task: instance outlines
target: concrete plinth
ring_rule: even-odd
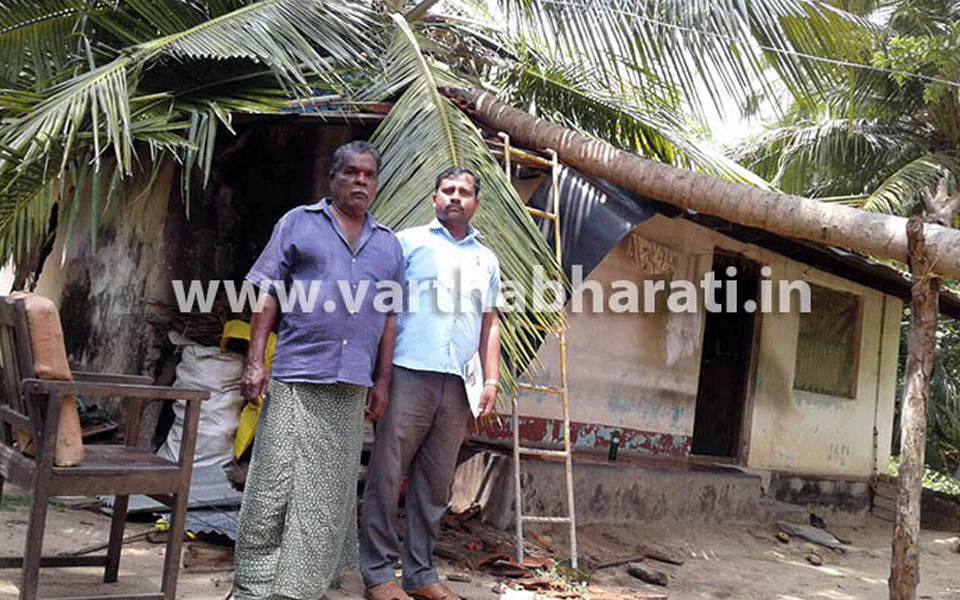
[[[578,524],[603,523],[607,524],[665,519],[699,522],[716,522],[757,518],[765,509],[760,475],[745,473],[729,467],[672,462],[666,465],[657,461],[623,459],[617,462],[608,462],[597,456],[575,453],[572,472]],[[491,452],[480,452],[465,460],[458,469],[451,506],[456,513],[475,503],[480,505],[484,519],[498,527],[510,527],[513,522],[514,487],[512,456]],[[521,470],[521,488],[525,514],[544,516],[565,516],[567,494],[564,462],[523,459]]]
[[[749,519],[757,516],[762,493],[760,476],[729,469],[658,469],[645,465],[576,461],[573,466],[574,492],[578,524],[615,523],[664,519],[700,522],[714,522]],[[521,485],[525,514],[559,516],[566,514],[566,485],[564,463],[524,461],[521,473]]]

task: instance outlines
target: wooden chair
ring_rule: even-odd
[[[31,505],[23,557],[0,558],[0,568],[22,568],[22,579],[19,598],[25,600],[37,599],[39,569],[43,567],[104,566],[104,582],[116,582],[129,495],[143,494],[162,502],[172,509],[160,593],[122,596],[146,600],[174,600],[179,569],[180,555],[201,400],[208,398],[207,392],[155,386],[145,377],[72,372],[73,380],[37,379],[24,300],[0,296],[0,466],[0,499],[4,479],[30,491]],[[40,556],[49,499],[59,495],[101,495],[116,495],[106,554],[97,556]],[[88,445],[83,448],[83,458],[74,466],[57,466],[54,458],[62,399],[76,395],[86,398],[120,397],[129,401],[125,431],[126,445]],[[135,448],[140,417],[144,403],[148,399],[185,400],[187,404],[179,461],[162,460],[150,451]],[[27,456],[21,449],[24,432],[32,437],[35,456]]]

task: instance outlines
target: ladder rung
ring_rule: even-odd
[[[518,449],[521,454],[534,455],[546,457],[566,458],[568,454],[565,450],[555,450],[526,447],[519,447]]]
[[[562,395],[564,394],[563,390],[558,389],[540,385],[519,382],[515,385],[519,388],[547,393],[551,393],[557,395]]]
[[[557,219],[557,215],[553,213],[549,213],[542,210],[530,207],[527,208],[528,213],[534,216],[549,220],[556,221]]]
[[[554,523],[567,523],[571,521],[570,517],[554,517],[540,516],[522,515],[521,518],[525,521],[539,522]]]

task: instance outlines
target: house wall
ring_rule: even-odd
[[[900,300],[792,262],[774,266],[774,278],[781,277],[787,280],[804,279],[815,284],[860,295],[862,312],[855,398],[839,398],[793,389],[793,382],[799,317],[797,313],[763,315],[753,397],[752,421],[747,466],[820,475],[845,475],[866,476],[886,469],[891,441],[899,341]],[[874,424],[877,428],[876,445],[874,438]]]
[[[171,161],[163,165],[149,193],[143,179],[130,180],[121,196],[120,210],[102,226],[95,246],[90,236],[90,214],[77,214],[70,232],[65,225],[69,218],[62,216],[54,250],[46,260],[36,290],[59,304],[70,366],[93,371],[149,375],[162,384],[172,384],[179,355],[166,337],[171,330],[203,344],[218,344],[223,322],[233,317],[221,291],[212,313],[179,311],[171,280],[199,281],[205,290],[209,281],[241,279],[267,240],[278,217],[291,208],[308,201],[326,185],[330,155],[337,146],[360,135],[360,129],[351,125],[281,124],[269,126],[252,125],[238,138],[224,135],[209,187],[195,177],[189,216],[180,197],[180,171]],[[121,418],[123,403],[106,401],[106,408]],[[144,437],[152,436],[150,419],[158,420],[156,413],[144,420]],[[105,202],[91,203],[88,190],[83,206],[103,206]],[[140,163],[150,164],[146,155]]]
[[[121,218],[97,217],[102,224],[95,243],[91,237],[90,190],[85,191],[82,211],[75,216],[72,228],[65,225],[66,218],[62,216],[54,248],[46,259],[35,291],[54,300],[59,308],[68,358],[73,368],[91,371],[156,376],[163,362],[162,333],[154,326],[165,317],[162,308],[172,302],[170,247],[168,232],[170,203],[176,181],[174,164],[168,163],[160,167],[155,186],[147,193],[143,192],[144,180],[136,179],[127,182],[121,197],[130,199]],[[161,407],[160,403],[150,403],[141,420],[145,426],[139,443],[149,444],[153,435],[150,425],[156,425]],[[97,407],[109,411],[116,420],[124,420],[126,402],[115,399],[93,399]],[[172,382],[172,375],[162,383]]]
[[[738,253],[772,269],[771,280],[801,280],[857,295],[862,301],[855,398],[833,398],[792,389],[799,320],[798,312],[758,315],[756,353],[744,418],[742,463],[749,467],[822,475],[867,476],[887,463],[891,436],[901,304],[898,299],[820,271],[758,247],[743,244],[688,221],[656,216],[641,224],[615,247],[588,278],[610,295],[612,281],[633,280],[642,291],[645,281],[684,279],[698,283],[711,268],[715,247]],[[705,310],[701,299],[695,314],[673,313],[666,309],[665,294],[658,294],[649,314],[641,297],[639,314],[615,314],[605,305],[603,314],[570,314],[574,301],[568,303],[568,377],[572,442],[577,446],[607,449],[612,436],[618,436],[621,450],[679,459],[690,455],[694,423]],[[529,443],[557,444],[562,438],[560,402],[549,394],[523,392],[520,396],[521,434]],[[550,337],[538,353],[544,366],[531,377],[536,382],[556,385],[559,381],[557,342]],[[503,437],[508,428],[486,430],[488,437]],[[590,306],[590,292],[584,292],[582,306]]]
[[[745,420],[744,462],[747,466],[812,474],[865,475],[886,464],[890,445],[899,335],[900,301],[761,249],[734,241],[691,222],[657,215],[639,226],[607,255],[587,279],[603,290],[603,314],[586,311],[570,315],[567,342],[573,443],[579,446],[605,449],[616,434],[623,450],[676,459],[690,456],[705,312],[702,303],[693,315],[668,311],[664,294],[658,294],[647,312],[617,314],[609,309],[615,281],[631,281],[642,290],[645,282],[681,280],[700,281],[711,266],[715,246],[737,252],[773,269],[773,279],[802,279],[859,295],[864,301],[855,399],[830,398],[792,390],[798,319],[797,314],[765,314],[759,319],[755,376],[751,382]],[[46,263],[37,291],[59,301],[72,365],[93,370],[157,375],[161,359],[157,336],[164,316],[153,307],[172,305],[171,278],[231,278],[249,266],[237,249],[250,244],[249,234],[229,238],[219,231],[238,232],[241,224],[257,223],[265,236],[274,220],[259,213],[238,215],[236,206],[283,212],[295,199],[262,203],[265,193],[241,198],[234,196],[252,185],[219,186],[195,208],[189,227],[184,223],[174,168],[168,164],[152,193],[131,203],[123,218],[104,230],[95,249],[87,235],[86,216],[80,215],[65,256],[61,237]],[[521,433],[527,441],[554,445],[561,439],[560,408],[555,396],[526,392],[521,396]],[[550,337],[539,352],[544,366],[532,375],[538,383],[558,384],[557,342]],[[330,148],[350,137],[350,130],[324,131],[323,136],[303,144]],[[478,434],[502,440],[509,437],[508,424],[488,427]],[[594,301],[590,292],[582,293],[584,306]],[[234,171],[244,174],[252,172],[244,163]],[[637,300],[644,310],[646,297]]]
[[[140,374],[153,361],[147,356],[153,336],[148,320],[151,307],[160,305],[172,299],[164,226],[168,219],[168,209],[174,178],[174,166],[170,162],[160,168],[156,184],[149,193],[142,193],[125,208],[123,218],[109,219],[101,229],[95,243],[90,235],[90,213],[79,213],[72,229],[61,224],[53,250],[46,260],[35,291],[54,300],[60,309],[68,355],[72,366],[96,371]],[[137,179],[128,184],[131,196],[143,185],[143,181]],[[88,191],[85,195],[84,207],[91,207]]]

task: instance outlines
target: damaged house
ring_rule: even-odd
[[[568,300],[567,366],[578,519],[611,521],[676,516],[737,516],[756,511],[762,494],[792,502],[825,502],[856,511],[869,506],[869,477],[886,470],[891,446],[902,301],[909,296],[909,281],[897,270],[829,246],[782,236],[678,207],[665,199],[629,193],[600,178],[564,166],[559,176],[564,270],[577,285]],[[175,164],[163,164],[149,192],[142,191],[130,209],[94,240],[86,227],[74,227],[68,244],[58,235],[35,288],[59,303],[70,361],[96,370],[148,374],[169,385],[178,357],[168,340],[171,330],[205,345],[216,345],[224,322],[234,316],[218,301],[210,313],[180,313],[172,281],[240,281],[269,237],[273,225],[283,213],[324,189],[331,150],[351,139],[369,137],[381,115],[317,115],[237,116],[237,135],[218,148],[209,184],[196,181],[198,192],[186,218]],[[540,393],[521,393],[519,430],[523,443],[551,447],[563,444],[559,404]],[[548,512],[563,505],[561,466],[544,463],[525,466],[536,491],[527,496]],[[541,159],[515,162],[514,185],[531,204],[547,207],[550,176]],[[476,428],[471,438],[486,448],[507,449],[513,440],[510,418]],[[709,311],[700,285],[711,273],[715,281],[737,290],[738,301],[727,311],[723,294],[716,297],[725,310]],[[540,349],[541,366],[528,375],[537,381],[558,383],[556,339],[547,337]],[[611,311],[612,296],[625,281],[637,287],[636,310],[620,310],[633,300],[621,295]],[[691,282],[701,299],[691,304],[670,293],[677,281]],[[960,301],[944,294],[941,309],[947,314],[960,317]],[[796,285],[781,295],[781,286],[805,283],[811,311],[799,310],[804,294]],[[164,417],[158,410],[145,422],[145,441]],[[509,505],[512,494],[505,477],[499,503]],[[611,462],[610,444],[618,445],[618,459]],[[643,290],[661,288],[652,298]],[[574,301],[588,310],[572,311]]]

